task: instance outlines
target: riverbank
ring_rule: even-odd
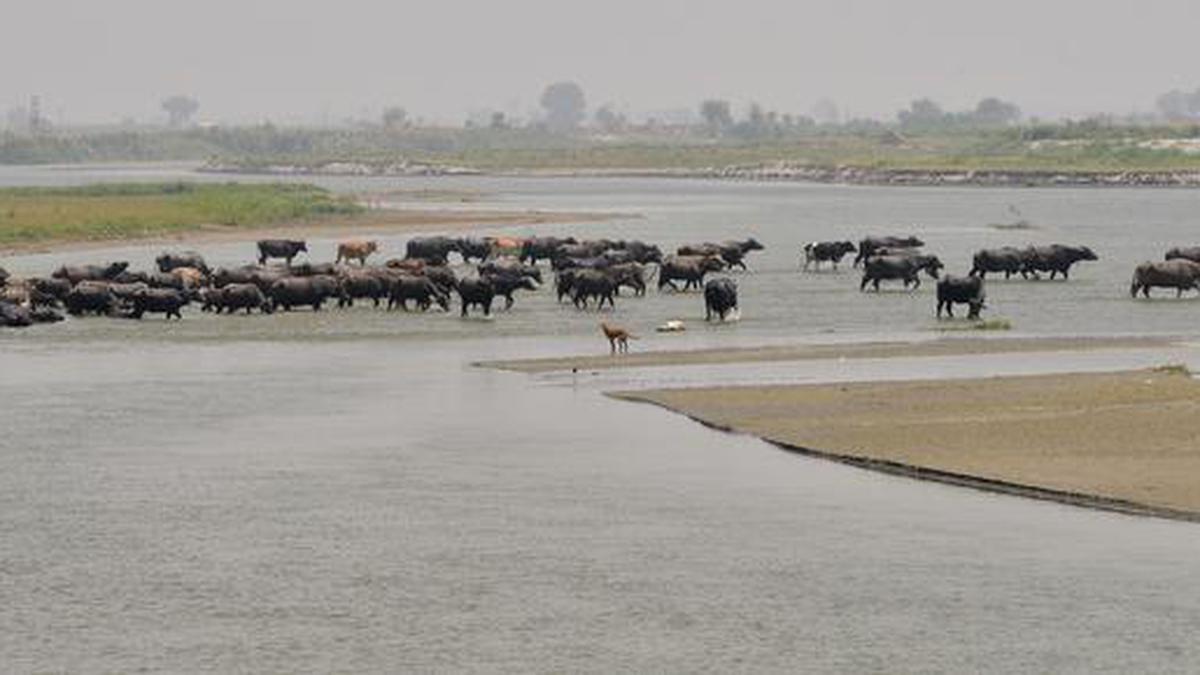
[[[955,356],[1111,349],[1164,348],[1180,343],[1178,338],[1155,336],[1112,337],[941,338],[920,342],[877,342],[834,344],[801,344],[738,348],[646,351],[614,356],[607,354],[489,361],[477,363],[478,366],[531,374],[572,370],[600,370],[622,368],[716,365],[743,363],[762,363],[830,359],[852,359]]]
[[[881,471],[993,491],[1142,515],[1200,520],[1200,447],[1200,382],[1182,372],[1136,371],[1100,374],[1064,374],[960,380],[785,386],[703,388],[613,393],[616,398],[659,405],[719,429],[755,435],[787,449]]]
[[[844,165],[829,166],[785,161],[719,166],[689,167],[571,167],[488,169],[450,165],[337,161],[306,164],[269,164],[225,162],[207,164],[199,170],[206,173],[239,175],[294,176],[370,176],[383,177],[488,175],[510,177],[557,178],[606,178],[680,179],[807,183],[872,186],[1045,188],[1054,187],[1113,187],[1200,188],[1200,169],[1162,169],[1084,170],[1067,167],[1059,169],[1030,169],[879,167]]]
[[[107,247],[118,241],[152,244],[196,244],[266,237],[332,236],[362,236],[425,231],[462,231],[492,227],[602,221],[618,216],[608,213],[562,213],[532,210],[520,211],[450,208],[437,205],[444,202],[467,203],[477,200],[476,194],[436,191],[397,191],[358,198],[336,195],[315,186],[299,184],[207,184],[178,182],[157,184],[111,184],[64,188],[15,188],[0,190],[0,255]]]

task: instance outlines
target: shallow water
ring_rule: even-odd
[[[15,672],[341,672],[434,670],[589,671],[1189,671],[1200,655],[1191,638],[1200,624],[1199,531],[1194,525],[1128,517],[911,481],[784,453],[755,439],[718,433],[655,408],[607,399],[599,392],[616,388],[758,381],[817,381],[1120,368],[1195,357],[1192,349],[652,369],[533,377],[471,368],[473,360],[602,350],[593,313],[557,307],[544,290],[490,321],[361,309],[269,317],[208,317],[191,312],[182,323],[88,319],[0,337],[0,670]],[[1026,333],[1194,333],[1195,301],[1135,303],[1124,296],[1129,262],[1186,240],[1195,193],[1168,191],[1046,191],[895,190],[685,182],[474,180],[505,207],[639,211],[646,218],[539,230],[584,232],[671,242],[755,233],[769,249],[749,259],[755,273],[741,275],[744,321],[703,327],[699,297],[666,295],[619,301],[616,319],[647,333],[634,349],[808,340],[933,337],[931,292],[859,297],[852,274],[798,275],[794,256],[800,240],[894,229],[908,221],[951,261],[975,246],[1013,240],[982,226],[1012,201],[1045,229],[1021,236],[1089,243],[1104,257],[1066,284],[993,284],[992,306]],[[134,249],[4,260],[13,272],[120,255],[144,264],[158,251]],[[249,256],[243,244],[199,247],[219,265]],[[648,332],[657,321],[689,318],[690,332],[667,337]],[[1125,227],[1134,212],[1152,227],[1144,242]]]

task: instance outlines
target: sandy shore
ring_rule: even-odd
[[[128,244],[151,245],[195,245],[209,243],[236,242],[262,238],[307,237],[358,237],[438,231],[469,231],[483,228],[564,223],[599,222],[612,219],[638,217],[631,214],[532,211],[474,210],[428,208],[375,209],[352,217],[268,225],[260,227],[207,225],[168,236],[157,235],[121,239],[40,241],[0,247],[0,255],[14,255],[62,251],[91,250]]]
[[[1063,374],[963,380],[664,390],[616,393],[619,398],[658,404],[719,428],[756,435],[789,449],[883,471],[980,488],[1132,513],[1200,521],[1200,382],[1183,374],[1151,371],[1100,374]]]
[[[523,373],[539,373],[577,369],[594,370],[643,367],[709,365],[849,358],[885,358],[951,356],[967,355],[1167,347],[1180,342],[1173,338],[1150,336],[1146,337],[1122,337],[942,338],[921,342],[874,342],[870,343],[766,346],[762,347],[640,352],[614,357],[607,354],[607,345],[598,336],[598,355],[479,362],[475,365]]]

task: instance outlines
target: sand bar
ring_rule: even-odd
[[[1200,382],[1186,374],[1145,370],[1098,374],[1061,374],[960,380],[658,390],[614,393],[617,398],[658,404],[718,428],[756,435],[786,448],[878,470],[980,488],[1137,514],[1200,520]]]
[[[755,347],[643,352],[612,356],[607,353],[607,344],[602,354],[560,357],[489,361],[476,364],[480,366],[525,373],[541,373],[570,370],[597,370],[619,368],[710,365],[850,358],[880,358],[925,357],[1114,349],[1163,348],[1178,345],[1182,339],[1158,336],[1106,337],[941,338],[918,342],[883,342],[832,344],[798,344]]]

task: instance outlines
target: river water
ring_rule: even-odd
[[[269,317],[207,317],[193,311],[180,323],[91,319],[0,335],[0,670],[11,672],[769,671],[996,672],[1190,672],[1200,656],[1192,638],[1200,622],[1200,532],[1195,525],[1121,516],[907,480],[788,454],[755,439],[719,433],[655,408],[608,399],[604,390],[643,386],[916,377],[1116,368],[1195,358],[1191,350],[807,363],[526,376],[473,368],[473,360],[603,351],[594,313],[559,307],[542,290],[490,321],[356,309]],[[457,187],[485,191],[484,208],[595,210],[643,214],[600,224],[506,229],[639,237],[664,244],[755,235],[768,246],[741,275],[743,320],[705,327],[696,294],[622,298],[611,317],[645,334],[634,349],[935,336],[931,283],[916,293],[858,294],[854,273],[798,274],[800,241],[914,230],[959,273],[976,246],[1049,241],[1091,244],[1103,260],[1081,266],[1070,283],[991,283],[991,313],[1012,320],[1016,334],[1195,333],[1196,301],[1131,301],[1126,290],[1131,264],[1193,240],[1197,193],[1180,191],[889,189],[667,181],[476,179],[446,181],[330,179],[334,189]],[[183,170],[121,167],[99,171],[3,170],[2,184],[172,177]],[[126,248],[0,260],[13,272],[43,272],[62,262],[124,258],[145,265],[158,250]],[[217,265],[244,261],[252,251],[245,244],[198,247]],[[1007,217],[1010,203],[1040,229],[1013,233],[986,227]],[[650,330],[667,317],[687,320],[689,332],[665,337]],[[332,241],[314,241],[314,258],[332,257]],[[402,238],[388,239],[387,252],[402,251]]]

